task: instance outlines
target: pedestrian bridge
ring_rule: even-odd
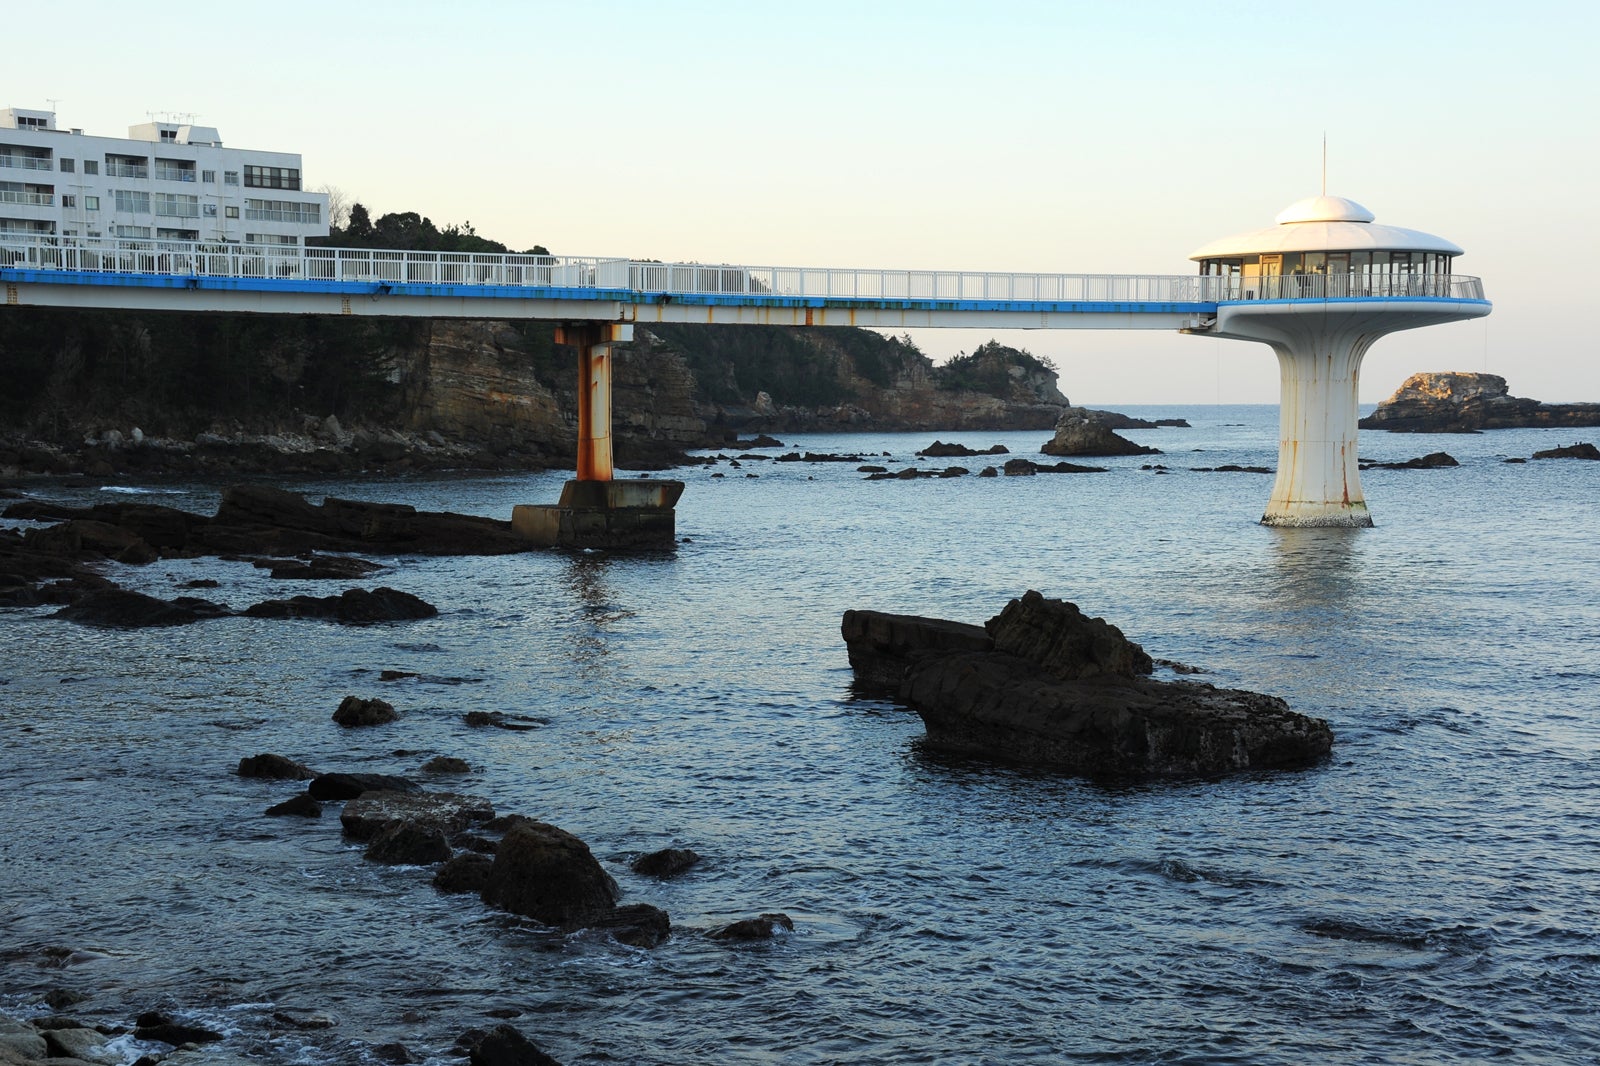
[[[1392,331],[1480,317],[1491,311],[1478,279],[1446,273],[1457,247],[1436,237],[1391,227],[1368,228],[1372,215],[1352,202],[1324,196],[1290,207],[1274,230],[1216,243],[1201,252],[1202,273],[1190,275],[1105,275],[874,270],[667,263],[626,259],[129,241],[0,234],[0,278],[6,305],[158,311],[551,320],[557,342],[577,348],[579,379],[577,477],[556,507],[518,507],[512,521],[537,542],[582,547],[672,543],[672,499],[661,496],[661,481],[614,482],[611,437],[611,345],[631,340],[634,323],[677,323],[920,328],[1171,330],[1267,343],[1279,357],[1281,386],[1279,471],[1263,522],[1274,525],[1371,525],[1359,480],[1356,404],[1359,363],[1374,340]]]
[[[1208,329],[1221,307],[1235,302],[1293,302],[1483,301],[1479,278],[1444,275],[1296,275],[1290,276],[1096,275],[718,265],[539,255],[452,253],[37,237],[0,234],[0,280],[7,305],[146,310],[469,318],[530,318],[568,322],[829,325],[894,329],[940,327],[1051,329]]]

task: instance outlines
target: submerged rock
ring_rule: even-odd
[[[286,600],[268,600],[253,605],[244,611],[246,616],[262,618],[304,618],[327,619],[346,624],[365,624],[435,617],[438,609],[412,594],[386,587],[373,589],[350,589],[339,595],[325,597],[295,596]]]
[[[226,609],[208,601],[187,597],[168,601],[125,589],[112,587],[93,590],[78,597],[69,605],[54,613],[52,617],[98,628],[130,628],[165,627],[185,625],[226,613]]]
[[[736,921],[712,930],[708,935],[711,939],[728,940],[745,940],[770,939],[775,936],[779,927],[789,932],[794,932],[794,923],[788,915],[780,912],[762,914],[755,918]]]
[[[691,849],[666,848],[639,856],[631,864],[631,869],[638,874],[666,879],[672,877],[689,869],[699,863],[701,857]]]
[[[357,728],[392,723],[400,718],[393,706],[386,701],[376,698],[366,699],[349,694],[342,700],[331,719],[339,725],[346,728]]]
[[[251,757],[241,758],[236,773],[241,777],[281,780],[309,780],[317,775],[303,764],[280,755],[269,753],[264,753]]]
[[[1441,451],[1400,462],[1368,462],[1361,465],[1360,469],[1364,470],[1373,468],[1397,470],[1446,468],[1460,466],[1459,462],[1447,453]]]
[[[323,773],[312,779],[307,793],[315,799],[327,801],[353,800],[366,792],[383,790],[407,792],[421,792],[421,785],[400,776],[365,773],[338,773]]]
[[[471,1034],[470,1038],[464,1037],[464,1046],[468,1049],[469,1066],[560,1066],[560,1064],[512,1026],[503,1024],[484,1034]]]
[[[1075,605],[1028,592],[982,628],[938,620],[856,611],[846,613],[842,628],[861,689],[893,697],[916,710],[926,723],[928,745],[935,749],[1057,768],[1091,777],[1112,778],[1211,773],[1308,764],[1328,753],[1333,736],[1325,721],[1298,714],[1277,697],[1186,681],[1158,681],[1147,678],[1154,664],[1144,650],[1102,619],[1085,617]]]
[[[1593,443],[1582,442],[1571,445],[1535,452],[1531,458],[1538,459],[1549,459],[1570,458],[1588,460],[1600,460],[1600,451]]]

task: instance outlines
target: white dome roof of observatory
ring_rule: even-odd
[[[1434,252],[1452,256],[1463,254],[1461,247],[1440,237],[1419,231],[1377,224],[1373,213],[1360,204],[1346,198],[1323,195],[1299,200],[1276,215],[1277,225],[1213,241],[1192,253],[1189,258],[1194,261],[1254,255],[1299,252],[1386,251]]]

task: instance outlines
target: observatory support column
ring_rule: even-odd
[[[1300,527],[1332,526],[1367,527],[1374,525],[1361,489],[1357,450],[1359,369],[1368,348],[1385,333],[1426,323],[1405,316],[1292,303],[1240,304],[1222,306],[1212,334],[1265,343],[1274,349],[1280,365],[1280,435],[1276,481],[1261,523],[1271,526]]]
[[[1261,523],[1271,526],[1329,526],[1368,527],[1374,525],[1360,486],[1357,444],[1359,366],[1375,337],[1331,333],[1293,343],[1270,342],[1279,359],[1281,388],[1279,457],[1276,480]]]
[[[579,321],[556,326],[555,343],[577,348],[579,366],[576,477],[565,484],[557,505],[515,505],[512,516],[512,529],[537,546],[572,549],[664,550],[675,547],[675,505],[685,486],[681,481],[661,479],[615,480],[612,447],[612,345],[632,341],[632,324]]]

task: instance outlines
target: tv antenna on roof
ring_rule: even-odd
[[[61,98],[46,98],[47,103],[50,105],[50,109],[52,113],[56,112]]]

